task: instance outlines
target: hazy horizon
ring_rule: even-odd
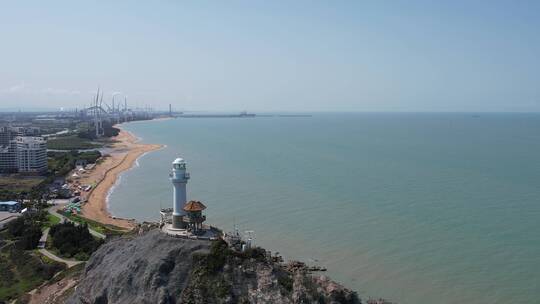
[[[540,112],[540,34],[540,2],[506,2],[472,3],[464,1],[448,3],[433,3],[425,1],[365,2],[312,2],[308,1],[282,2],[183,2],[163,1],[148,3],[137,3],[125,1],[85,3],[65,1],[19,1],[0,4],[2,47],[0,51],[0,111],[72,109],[88,105],[98,86],[105,90],[104,101],[110,103],[113,94],[122,100],[126,95],[131,106],[148,106],[165,110],[171,103],[176,110],[207,111],[296,112]]]

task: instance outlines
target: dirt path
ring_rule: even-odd
[[[42,254],[55,261],[66,264],[68,268],[70,268],[81,263],[83,263],[83,261],[70,260],[59,257],[51,252],[44,248],[40,248],[39,251]]]
[[[59,282],[52,284],[43,286],[31,293],[31,298],[28,304],[50,304],[65,303],[61,298],[65,298],[64,293],[75,287],[78,282],[78,280],[74,278],[67,278],[59,281]]]

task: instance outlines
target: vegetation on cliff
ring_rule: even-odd
[[[36,248],[42,234],[42,230],[41,226],[47,221],[47,214],[43,211],[42,211],[31,214],[25,214],[7,224],[7,232],[4,232],[4,237],[14,243],[17,248],[24,250],[30,250]]]
[[[114,236],[121,235],[127,233],[127,230],[110,224],[105,224],[98,222],[77,214],[73,214],[69,212],[61,211],[57,211],[62,215],[72,221],[79,224],[84,224],[93,230],[98,232],[107,236]]]
[[[50,228],[49,235],[52,240],[52,247],[63,256],[68,258],[73,257],[78,260],[87,260],[91,254],[93,252],[104,242],[100,239],[95,239],[90,233],[86,224],[79,225],[77,226],[70,222],[56,224]]]
[[[64,264],[57,263],[42,256],[35,251],[25,250],[21,249],[13,240],[7,239],[5,231],[0,238],[0,301],[9,301],[17,298],[25,292],[30,291],[53,277],[53,275],[64,268]]]
[[[279,263],[274,262],[262,248],[255,248],[241,253],[230,249],[224,241],[212,242],[208,241],[172,238],[155,229],[139,237],[125,236],[111,240],[99,248],[88,261],[80,282],[67,303],[192,303],[196,304],[229,303],[288,303],[361,303],[356,294],[323,276],[312,275],[304,271],[289,272]]]
[[[263,248],[257,247],[241,252],[230,249],[223,240],[218,240],[211,243],[209,253],[199,253],[193,255],[194,262],[189,283],[182,293],[181,302],[186,303],[361,303],[356,294],[329,280],[313,276],[303,269],[296,272],[287,271],[281,264],[275,262]],[[332,285],[331,291],[327,290],[326,285]]]

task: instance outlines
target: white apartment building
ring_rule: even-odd
[[[40,132],[39,128],[32,127],[10,126],[0,126],[0,172],[13,173],[19,172],[24,173],[41,173],[47,171],[47,159],[46,140],[38,136]]]
[[[27,173],[39,173],[43,172],[47,170],[47,153],[46,140],[42,137],[27,137],[29,136],[22,137],[18,136],[20,137],[16,137],[14,141],[16,145],[16,155],[18,172]]]

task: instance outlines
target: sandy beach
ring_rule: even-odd
[[[155,144],[145,144],[139,143],[137,138],[127,131],[121,129],[119,135],[113,138],[112,151],[108,153],[96,167],[86,174],[82,175],[80,180],[80,184],[93,185],[93,189],[84,196],[87,200],[82,209],[82,215],[88,218],[105,224],[109,224],[128,229],[134,228],[135,224],[132,220],[128,220],[119,218],[113,218],[110,214],[107,207],[107,196],[110,189],[115,184],[118,177],[122,172],[131,168],[139,157],[145,153],[156,150],[163,146]],[[115,127],[121,128],[120,125]]]

